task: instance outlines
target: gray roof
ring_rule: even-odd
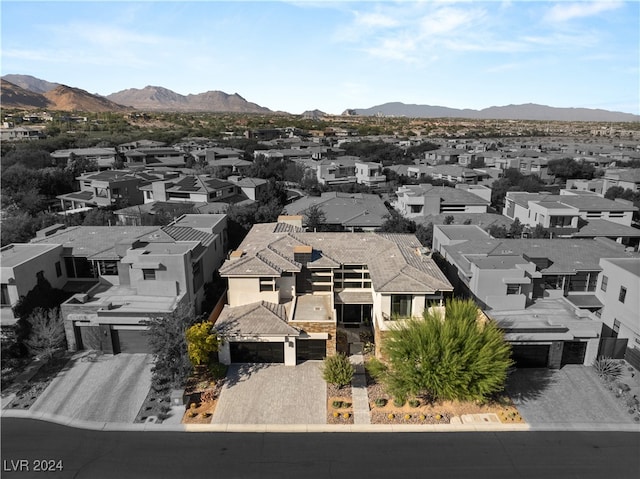
[[[323,211],[328,224],[338,224],[351,227],[379,227],[384,223],[389,212],[380,197],[374,194],[326,192],[319,197],[309,196],[300,199],[286,206],[285,210],[288,215],[303,215],[310,206],[317,205]]]
[[[572,274],[578,271],[600,271],[599,258],[621,258],[638,257],[637,254],[628,253],[621,249],[598,240],[582,239],[499,239],[487,238],[470,240],[466,242],[442,247],[449,257],[464,271],[469,272],[469,263],[477,258],[506,255],[517,255],[531,261],[544,258],[549,260],[549,265],[538,269],[542,272],[548,274]]]
[[[299,336],[300,332],[299,330],[287,324],[286,312],[284,306],[282,305],[262,301],[245,305],[235,307],[225,306],[218,319],[215,324],[215,328],[222,337],[245,336],[253,336],[257,337],[272,336]]]

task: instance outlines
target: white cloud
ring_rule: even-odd
[[[551,22],[565,22],[577,18],[593,16],[609,10],[613,10],[623,6],[623,2],[615,0],[609,1],[587,1],[572,3],[562,3],[554,5],[545,15],[545,19]]]

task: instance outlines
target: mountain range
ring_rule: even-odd
[[[69,111],[86,111],[93,112],[138,110],[149,111],[272,113],[270,109],[248,101],[236,93],[230,94],[220,91],[208,91],[203,93],[183,95],[159,86],[147,86],[141,89],[131,88],[104,96],[93,94],[81,89],[50,82],[27,75],[8,74],[1,77],[1,104],[5,108],[47,109]],[[553,121],[640,122],[640,116],[628,113],[586,108],[559,108],[536,104],[496,106],[479,110],[469,109],[457,109],[439,106],[408,104],[393,102],[366,108],[346,110],[351,114],[362,116],[384,115],[417,118],[451,118]],[[325,114],[318,110],[304,112],[302,116],[316,118]]]
[[[457,109],[439,106],[408,104],[397,102],[392,102],[364,109],[354,109],[357,115],[371,116],[381,114],[387,116],[403,116],[415,118],[453,118],[476,119],[559,121],[574,121],[617,122],[640,121],[640,116],[627,113],[599,109],[577,108],[560,108],[530,103],[518,105],[494,106],[480,110],[468,109]]]

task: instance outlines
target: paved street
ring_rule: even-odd
[[[235,364],[231,365],[212,420],[213,424],[326,424],[326,384],[322,378],[320,368],[322,363],[318,361],[307,361],[294,367],[277,364]]]
[[[544,369],[518,369],[509,377],[506,389],[523,417],[532,427],[547,425],[564,426],[569,429],[579,424],[625,424],[634,423],[620,402],[616,401],[612,393],[605,388],[591,367],[576,365],[567,365],[558,370]]]
[[[640,466],[640,434],[613,432],[582,432],[376,433],[209,433],[96,431],[76,429],[40,421],[1,418],[2,463],[9,467],[21,458],[32,466],[35,459],[62,460],[64,469],[61,473],[19,473],[3,470],[2,479],[38,477],[89,479],[191,478],[260,479],[291,477],[318,478],[404,478],[507,479],[547,478],[598,479],[605,477],[620,479],[635,479]]]
[[[88,358],[86,351],[73,357],[69,367],[65,368],[50,384],[31,407],[32,412],[42,412],[64,416],[81,420],[111,422],[133,422],[150,388],[152,359],[150,355],[136,354],[101,355],[92,362],[82,358]]]

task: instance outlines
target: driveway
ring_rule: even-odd
[[[229,367],[227,378],[211,421],[215,424],[326,424],[326,384],[322,378],[321,369],[322,361],[307,361],[294,367],[277,364],[234,364]]]
[[[70,362],[52,381],[32,406],[30,410],[65,416],[81,420],[104,422],[119,422],[132,423],[150,389],[151,381],[152,356],[144,354],[132,354],[102,355],[92,360],[86,360],[91,357],[84,352],[74,356]]]
[[[606,389],[590,366],[567,365],[558,370],[542,369],[518,369],[508,378],[506,390],[516,405],[522,416],[531,426],[568,426],[583,424],[626,424],[633,423],[632,417],[627,413],[623,403],[615,398],[611,391]]]

